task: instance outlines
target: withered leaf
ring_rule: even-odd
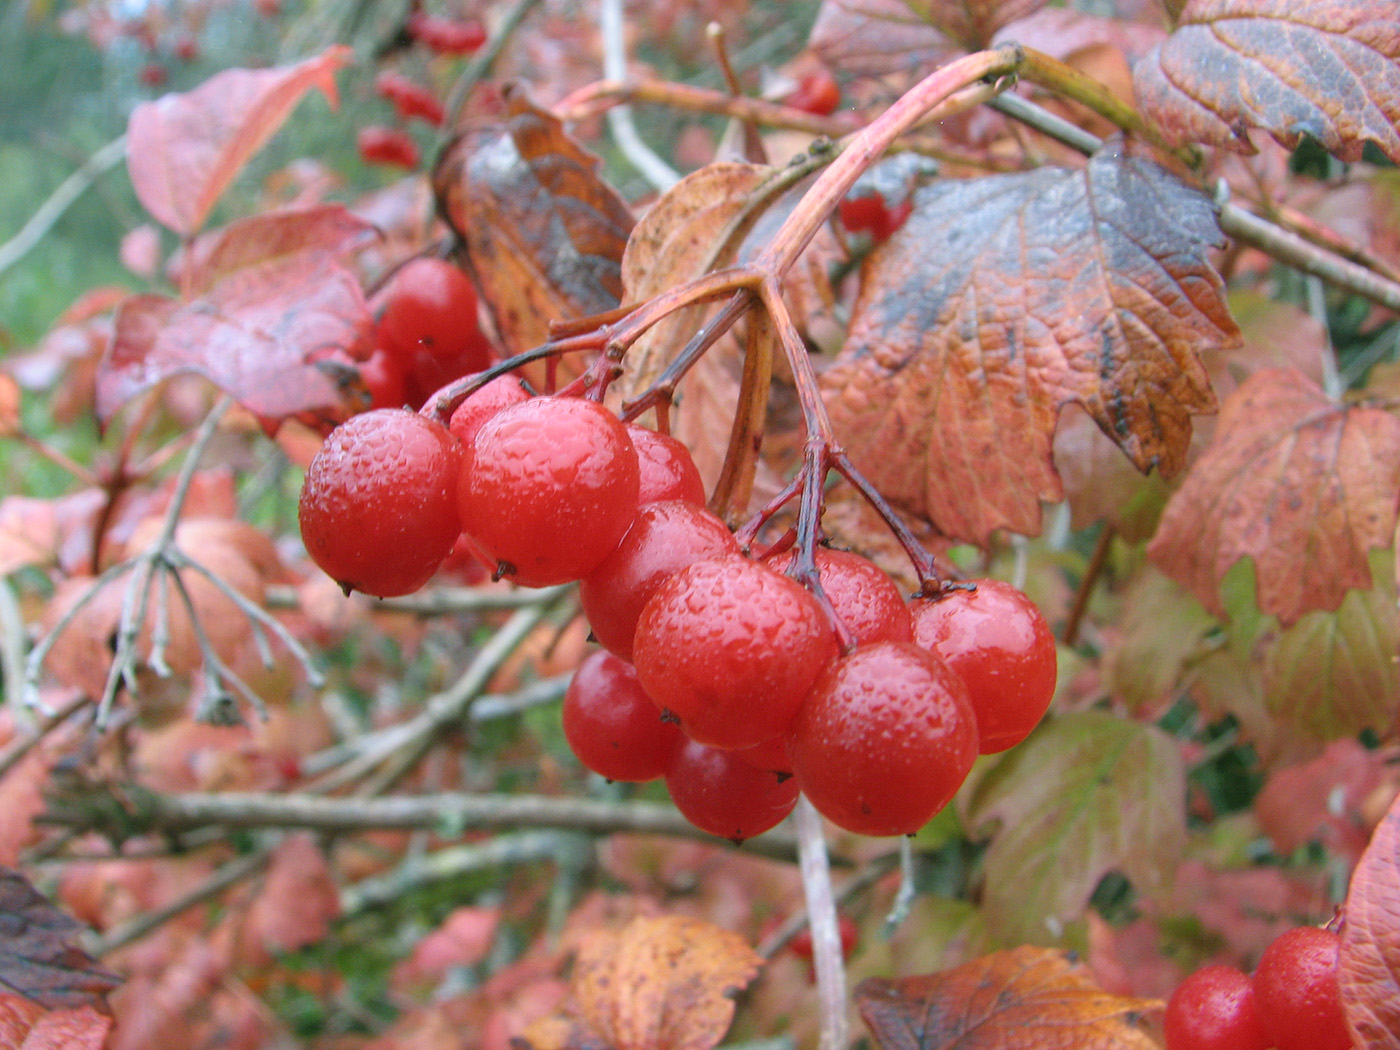
[[[113,1026],[113,1018],[99,1012],[89,1005],[76,1008],[50,1011],[39,1018],[26,1035],[18,1050],[103,1050]]]
[[[508,90],[506,123],[466,133],[448,147],[435,169],[433,180],[440,211],[466,246],[468,259],[501,335],[512,354],[548,341],[548,322],[608,311],[622,300],[621,259],[634,221],[627,203],[599,174],[599,160],[580,146],[552,114],[533,105],[520,90]]]
[[[824,0],[808,42],[827,64],[854,74],[878,76],[931,66],[963,50],[976,50],[989,45],[997,30],[1043,7],[1045,0]]]
[[[0,867],[0,990],[21,995],[49,1009],[91,1006],[106,1010],[105,995],[120,984],[122,979],[101,969],[93,958],[68,942],[83,927],[39,894],[19,871]]]
[[[1262,129],[1290,148],[1308,134],[1345,161],[1359,161],[1365,141],[1373,141],[1393,160],[1400,161],[1400,23],[1393,0],[1297,3],[1290,0],[1188,0],[1175,32],[1133,69],[1138,106],[1176,143],[1198,142],[1253,153],[1247,134],[1250,128]]]
[[[1310,610],[1335,610],[1348,589],[1370,587],[1367,551],[1389,545],[1396,521],[1396,495],[1400,488],[1400,420],[1377,408],[1336,403],[1308,378],[1294,369],[1265,369],[1250,376],[1225,400],[1214,439],[1168,504],[1148,554],[1163,571],[1189,589],[1212,613],[1224,614],[1218,586],[1228,569],[1243,557],[1255,559],[1259,607],[1288,626]]]
[[[862,1016],[881,1050],[1080,1050],[1156,1050],[1157,1044],[1137,1025],[1137,1015],[1161,1008],[1160,1001],[1114,996],[1097,985],[1085,967],[1072,963],[1064,953],[1027,946],[991,954],[941,973],[895,980],[867,979],[856,988],[855,997]]]
[[[1102,712],[1088,711],[1060,715],[1041,725],[1026,741],[1000,759],[967,799],[967,826],[976,830],[998,823],[985,857],[986,886],[983,906],[990,928],[1009,942],[1055,943],[1066,924],[1081,916],[1098,882],[1110,871],[1124,872],[1143,897],[1161,896],[1185,844],[1185,775],[1177,746],[1159,730]]]
[[[1354,870],[1345,904],[1346,922],[1341,934],[1339,981],[1344,1015],[1356,1045],[1371,1050],[1400,1050],[1400,799],[1396,800],[1374,833],[1371,841]]]
[[[745,988],[763,962],[742,937],[705,921],[678,916],[636,917],[619,931],[598,931],[585,940],[575,964],[574,990],[586,1021],[616,1050],[709,1050],[721,1041],[734,1015],[734,993]]]
[[[187,236],[199,231],[215,203],[245,164],[280,127],[307,92],[318,88],[334,105],[337,98],[334,72],[349,62],[350,48],[336,45],[317,56],[297,64],[265,70],[231,69],[219,73],[188,93],[167,95],[134,108],[128,126],[128,169],[137,197],[153,216],[176,233]]]
[[[306,252],[287,259],[237,270],[219,280],[200,298],[184,303],[158,295],[134,295],[118,310],[113,337],[98,374],[96,405],[98,417],[105,422],[130,398],[169,376],[184,372],[201,373],[259,416],[277,420],[300,412],[334,410],[350,398],[343,384],[349,362],[368,356],[372,320],[358,281],[347,269]]]
[[[1206,252],[1220,237],[1210,202],[1154,165],[1109,148],[1094,156],[1083,171],[1045,170],[936,184],[917,191],[911,219],[867,260],[845,350],[824,377],[823,386],[835,427],[856,463],[888,498],[931,519],[945,534],[983,542],[998,527],[1033,536],[1040,530],[1040,501],[1061,499],[1061,483],[1051,461],[1051,442],[1061,406],[1079,403],[1141,470],[1179,471],[1190,440],[1190,414],[1215,407],[1200,351],[1233,345],[1239,337]]]

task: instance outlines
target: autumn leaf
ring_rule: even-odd
[[[845,350],[822,379],[837,436],[881,492],[912,512],[924,514],[948,535],[984,542],[995,528],[1038,534],[1041,500],[1060,500],[1063,488],[1051,460],[1051,440],[1062,405],[1079,403],[1143,472],[1155,466],[1167,475],[1182,468],[1190,436],[1190,415],[1215,406],[1199,352],[1233,345],[1239,338],[1206,252],[1219,238],[1210,201],[1147,162],[1111,150],[1098,153],[1083,171],[1050,170],[946,182],[918,190],[911,219],[867,261]]]
[[[1299,3],[1288,0],[1188,0],[1172,35],[1133,69],[1138,106],[1175,144],[1198,142],[1252,153],[1248,129],[1260,128],[1291,149],[1307,134],[1345,161],[1359,161],[1365,141],[1375,142],[1388,157],[1400,163],[1400,25],[1393,0]]]
[[[1100,879],[1110,871],[1122,871],[1145,897],[1159,895],[1167,884],[1186,840],[1184,772],[1177,747],[1159,730],[1100,712],[1077,712],[1056,717],[1041,725],[1025,742],[1006,754],[976,787],[967,803],[967,827],[977,830],[997,824],[985,857],[986,886],[984,900],[989,926],[1006,941],[1057,942],[1065,924],[1080,917]]]
[[[1387,785],[1388,764],[1395,756],[1389,751],[1368,749],[1351,736],[1334,741],[1318,757],[1272,772],[1254,801],[1253,810],[1261,829],[1269,836],[1277,853],[1286,857],[1312,840],[1320,842],[1329,854],[1350,858],[1354,862],[1366,848],[1371,832],[1361,811],[1371,793]]]
[[[625,200],[599,175],[599,160],[580,146],[552,114],[533,105],[520,90],[507,91],[507,123],[464,134],[445,151],[432,177],[442,213],[466,246],[469,262],[508,349],[514,354],[548,341],[548,322],[599,313],[615,308],[622,299],[621,259],[634,221]]]
[[[260,417],[275,419],[310,411],[334,412],[350,400],[346,385],[352,360],[368,357],[372,320],[358,281],[347,269],[308,253],[237,270],[218,280],[202,297],[186,303],[154,294],[129,297],[117,313],[114,335],[97,377],[96,415],[105,423],[131,398],[171,375],[190,372],[202,374]]]
[[[69,942],[83,927],[39,894],[19,871],[0,867],[0,989],[17,994],[52,1010],[90,1006],[106,1010],[105,995],[121,983],[118,977],[99,968],[95,960]]]
[[[76,1008],[50,1011],[39,1018],[25,1036],[17,1050],[102,1050],[113,1027],[113,1019],[88,1005]]]
[[[1160,1001],[1113,996],[1097,985],[1086,968],[1070,961],[1066,953],[1026,946],[995,953],[940,973],[897,980],[867,979],[856,988],[855,996],[861,1015],[881,1050],[1002,1050],[1010,1046],[1049,1050],[1157,1050],[1157,1043],[1136,1025],[1139,1014],[1160,1009]]]
[[[1381,822],[1353,872],[1345,905],[1345,922],[1340,935],[1339,981],[1344,1015],[1357,1046],[1373,1050],[1400,1050],[1400,799],[1396,799]]]
[[[1118,635],[1104,653],[1104,671],[1109,687],[1134,713],[1174,699],[1189,659],[1195,654],[1216,622],[1189,593],[1150,568],[1137,575],[1124,596],[1124,610],[1117,623]]]
[[[337,45],[299,64],[264,70],[233,69],[220,72],[189,93],[167,95],[134,108],[128,126],[128,170],[139,201],[155,218],[177,233],[187,237],[199,231],[217,200],[247,162],[281,126],[308,90],[319,89],[334,106],[338,97],[333,73],[350,61],[351,49]]]
[[[574,989],[586,1021],[616,1050],[708,1050],[718,1044],[728,1029],[734,1012],[733,995],[748,984],[763,961],[742,937],[703,921],[679,916],[637,917],[619,931],[601,930],[586,938],[575,965]]]
[[[808,42],[827,64],[852,73],[878,76],[927,66],[945,60],[961,50],[973,51],[988,46],[997,30],[1043,7],[1045,0],[824,0]]]
[[[289,836],[277,847],[265,882],[248,915],[248,933],[270,952],[290,952],[317,943],[327,935],[331,924],[340,914],[339,895],[324,855],[310,834],[300,833]]]
[[[1212,443],[1168,504],[1148,553],[1158,567],[1189,589],[1213,613],[1224,615],[1218,587],[1227,570],[1243,557],[1255,560],[1259,607],[1289,626],[1310,610],[1337,610],[1348,589],[1371,586],[1367,551],[1389,545],[1396,521],[1396,493],[1400,488],[1400,420],[1377,408],[1335,402],[1304,375],[1292,369],[1266,369],[1251,375],[1224,403]]]

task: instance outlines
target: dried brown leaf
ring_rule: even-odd
[[[167,95],[134,108],[128,127],[128,170],[138,198],[152,215],[175,232],[188,237],[200,229],[215,203],[245,164],[280,127],[307,92],[318,88],[334,105],[337,98],[334,72],[348,63],[351,49],[337,45],[310,59],[294,65],[264,70],[233,69],[222,71],[188,93]]]
[[[1400,1050],[1400,799],[1396,800],[1382,821],[1353,873],[1345,905],[1346,922],[1342,931],[1339,964],[1339,982],[1344,1015],[1357,1046],[1373,1050]]]
[[[83,927],[40,895],[19,871],[0,867],[0,989],[18,994],[52,1010],[90,1006],[106,1010],[105,995],[120,984],[122,979],[101,969],[94,959],[69,942]]]
[[[533,105],[520,90],[507,91],[507,123],[464,134],[445,151],[432,177],[442,212],[466,246],[468,258],[506,348],[515,353],[546,342],[549,322],[604,312],[617,306],[622,299],[621,260],[634,219],[624,199],[600,176],[598,159],[583,149],[552,114]]]
[[[989,955],[940,973],[897,980],[867,979],[856,988],[855,997],[862,1016],[881,1050],[1080,1050],[1156,1050],[1157,1044],[1137,1024],[1139,1014],[1161,1008],[1160,1001],[1113,996],[1100,988],[1086,968],[1070,961],[1064,953],[1029,946]]]
[[[1040,500],[1062,498],[1061,482],[1051,461],[1051,440],[1062,405],[1079,403],[1142,471],[1155,466],[1167,475],[1182,468],[1190,437],[1190,415],[1215,406],[1199,352],[1233,345],[1239,338],[1206,252],[1219,238],[1210,202],[1150,163],[1110,150],[1097,154],[1083,171],[1040,171],[937,184],[918,191],[909,222],[867,260],[846,349],[822,379],[833,421],[854,460],[889,499],[928,517],[947,534],[983,542],[998,527],[1029,535],[1040,530]]]
[[[1172,35],[1134,68],[1138,105],[1174,143],[1198,142],[1253,153],[1247,131],[1259,127],[1290,148],[1308,134],[1345,161],[1360,161],[1364,142],[1373,140],[1390,159],[1400,162],[1400,23],[1393,0],[1299,3],[1288,0],[1189,0]]]
[[[962,50],[972,51],[989,45],[997,30],[1040,9],[1046,0],[824,0],[809,41],[814,50],[831,66],[854,74],[879,75],[922,68],[944,60]]]
[[[1367,551],[1390,544],[1396,521],[1396,494],[1400,489],[1400,420],[1377,408],[1336,403],[1304,375],[1292,369],[1269,369],[1252,374],[1224,403],[1214,440],[1168,505],[1148,553],[1159,568],[1184,585],[1213,613],[1224,614],[1219,584],[1230,567],[1245,556],[1255,559],[1259,607],[1289,625],[1311,610],[1335,610],[1349,589],[1371,586]]]
[[[718,1044],[728,1029],[734,1012],[733,995],[750,983],[763,961],[741,937],[704,921],[679,916],[637,917],[619,931],[600,931],[585,939],[575,965],[574,989],[585,1019],[616,1050],[708,1050]]]

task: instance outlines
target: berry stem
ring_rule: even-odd
[[[845,977],[836,906],[821,818],[806,796],[799,796],[794,813],[798,842],[799,863],[813,943],[813,965],[816,973],[821,1024],[819,1050],[846,1050],[850,1040],[846,1001]]]

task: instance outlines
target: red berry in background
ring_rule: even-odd
[[[168,81],[168,71],[161,63],[146,63],[138,73],[138,79],[141,84],[148,87],[161,87]]]
[[[436,357],[451,360],[480,346],[476,293],[471,281],[461,269],[444,260],[433,258],[415,258],[400,268],[391,279],[376,329],[378,343],[406,355],[422,349]],[[479,370],[489,365],[489,358],[482,361]]]
[[[394,355],[382,348],[378,348],[360,366],[361,378],[370,396],[372,408],[401,408],[408,404],[405,373],[401,361]]]
[[[410,594],[425,584],[452,549],[460,531],[453,487],[460,464],[460,445],[444,427],[404,409],[380,409],[356,415],[333,430],[309,466],[300,496],[299,520],[306,549],[317,565],[344,588],[382,597]]]
[[[390,102],[400,120],[421,119],[434,126],[441,126],[445,118],[444,106],[429,89],[414,82],[404,75],[387,70],[377,76],[375,82],[375,92]]]
[[[529,400],[531,395],[516,376],[506,375],[493,380],[471,394],[454,410],[449,423],[449,429],[465,446],[473,443],[477,433],[485,422],[507,407]]]
[[[704,484],[687,448],[677,439],[634,424],[628,424],[628,430],[637,451],[641,473],[640,478],[639,500],[642,504],[668,500],[684,500],[703,507],[706,502]]]
[[[847,197],[838,204],[838,213],[843,226],[852,233],[868,232],[875,243],[880,243],[886,240],[903,225],[912,211],[912,200],[906,199],[894,208],[890,208],[884,198],[876,192],[857,197]]]
[[[838,931],[843,956],[848,956],[859,942],[859,931],[854,921],[841,913],[838,917]],[[812,936],[810,927],[805,927],[793,936],[787,947],[795,956],[812,961],[814,953]]]
[[[187,63],[197,60],[200,56],[200,48],[197,40],[191,36],[181,36],[175,43],[172,50],[176,58]]]
[[[818,547],[815,558],[822,586],[836,613],[859,644],[889,641],[907,642],[912,640],[912,623],[907,605],[895,582],[870,560],[851,552]],[[789,568],[794,556],[790,553],[777,559],[774,568],[784,572]]]
[[[642,689],[632,665],[603,650],[590,654],[578,668],[565,693],[562,708],[562,729],[573,753],[586,768],[612,781],[643,782],[664,776],[684,738],[678,726],[662,719],[656,706]]]
[[[742,761],[729,752],[704,746],[693,741],[685,741],[675,753],[665,778],[673,802],[690,823],[711,834],[739,842],[762,833],[777,825],[795,806],[798,790],[793,779],[782,781],[772,773],[760,770]]]
[[[1199,970],[1184,980],[1171,995],[1166,1009],[1164,1024],[1167,1050],[1267,1050],[1271,1045],[1262,1028],[1256,1005],[1255,992],[1250,978],[1238,969],[1222,965],[1212,965]]]
[[[1253,981],[1258,1012],[1265,1034],[1277,1050],[1351,1050],[1353,1045],[1343,1019],[1338,978],[1339,937],[1334,933],[1317,927],[1301,927],[1284,932],[1266,948],[1260,959]]]
[[[794,581],[760,564],[734,556],[697,562],[665,580],[642,609],[632,647],[639,678],[652,699],[679,718],[688,737],[701,743],[728,749],[750,747],[785,732],[821,671],[836,654],[834,631],[814,597]]]
[[[411,36],[430,50],[438,54],[457,55],[468,54],[478,50],[487,38],[482,24],[475,22],[457,21],[416,11],[407,19],[406,28]]]
[[[579,597],[597,642],[624,659],[631,659],[637,622],[647,601],[666,579],[692,563],[727,554],[738,555],[737,542],[720,519],[702,507],[684,501],[670,500],[640,505],[635,519],[619,546],[582,581]]]
[[[947,665],[921,648],[909,643],[878,643],[839,659],[822,675],[798,713],[787,738],[796,780],[818,811],[844,829],[868,835],[913,834],[950,801],[977,758],[977,726],[965,685]]]
[[[1020,591],[1001,580],[974,580],[975,590],[954,589],[936,599],[917,599],[912,605],[915,643],[944,659],[966,684],[978,720],[981,754],[1004,751],[1023,740],[1044,716],[1055,691],[1057,658],[1053,634],[1035,605]]]
[[[638,469],[636,454],[623,424],[601,404],[579,398],[539,397],[505,408],[483,424],[465,454],[458,487],[458,502],[463,528],[490,557],[503,564],[503,575],[521,585],[537,587],[577,580],[591,572],[618,547],[637,513]]]
[[[419,166],[420,152],[414,140],[404,131],[380,125],[371,125],[361,129],[357,136],[357,149],[362,160],[370,165],[395,166],[411,169]]]
[[[833,74],[824,67],[801,76],[796,87],[784,100],[786,105],[814,115],[825,116],[834,112],[840,103],[840,89]]]

